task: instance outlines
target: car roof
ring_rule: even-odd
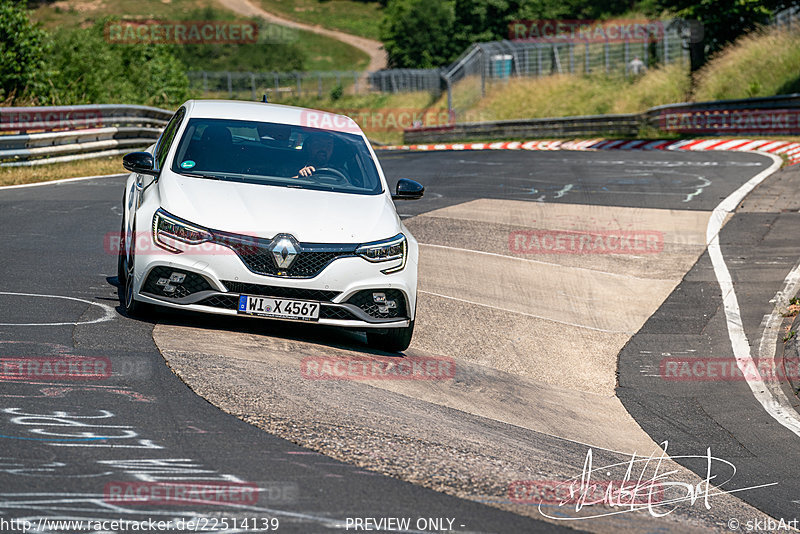
[[[185,104],[188,118],[213,118],[239,120],[272,122],[298,126],[303,126],[363,135],[362,131],[353,120],[346,116],[319,110],[276,104],[246,101],[226,100],[189,100]]]

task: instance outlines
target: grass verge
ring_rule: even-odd
[[[71,162],[55,163],[30,167],[0,167],[0,186],[15,185],[43,182],[61,179],[86,176],[92,176],[127,173],[122,166],[122,156],[112,156]]]
[[[260,0],[260,5],[267,11],[295,21],[321,26],[372,39],[379,40],[379,27],[383,14],[383,9],[379,2],[373,1],[343,0]]]

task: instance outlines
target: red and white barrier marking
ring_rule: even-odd
[[[461,150],[629,150],[682,150],[701,151],[705,150],[742,151],[746,152],[759,151],[786,155],[791,166],[800,163],[800,142],[765,140],[733,139],[645,140],[616,140],[592,139],[590,140],[544,140],[480,143],[417,144],[413,145],[392,145],[376,147],[376,150],[448,151]]]

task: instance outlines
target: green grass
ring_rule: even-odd
[[[29,167],[0,167],[0,186],[34,183],[74,177],[106,175],[111,174],[122,174],[127,172],[122,166],[122,156],[111,156],[78,161],[46,164]]]
[[[695,100],[700,101],[724,99],[734,99],[800,92],[800,33],[774,30],[770,32],[757,32],[740,38],[737,42],[723,50],[706,65],[696,76]]]
[[[365,68],[369,60],[367,54],[343,42],[310,32],[288,29],[284,32],[271,32],[268,26],[261,25],[259,43],[242,44],[174,45],[175,53],[189,70],[232,71],[262,71],[357,70]],[[39,22],[48,30],[66,27],[86,27],[106,17],[142,20],[150,19],[167,20],[239,20],[243,18],[221,7],[211,0],[172,0],[168,3],[158,0],[95,0],[86,2],[58,2],[43,5],[32,11],[31,19]],[[279,35],[280,42],[275,42],[274,35]]]
[[[260,5],[267,11],[296,21],[338,30],[352,34],[377,40],[379,39],[379,27],[383,14],[383,8],[377,1],[334,0],[260,0]]]
[[[299,38],[296,44],[304,52],[305,60],[305,70],[325,70],[360,71],[366,68],[370,57],[364,52],[343,42],[320,35],[305,31],[298,31]]]

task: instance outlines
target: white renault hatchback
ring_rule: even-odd
[[[397,214],[392,200],[421,198],[424,188],[412,180],[400,179],[392,196],[376,156],[365,136],[350,118],[314,110],[254,102],[228,101],[188,101],[173,115],[157,143],[144,152],[126,154],[122,164],[132,173],[126,182],[118,270],[121,304],[128,315],[142,315],[150,304],[217,314],[312,322],[366,331],[370,346],[396,352],[408,348],[414,328],[417,281],[418,245]]]

